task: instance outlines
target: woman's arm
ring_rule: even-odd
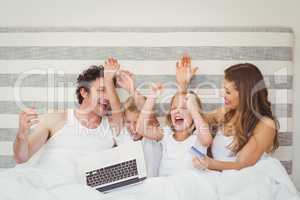
[[[163,88],[161,84],[155,84],[152,89],[152,93],[148,96],[140,114],[137,123],[136,128],[137,126],[137,132],[141,135],[149,139],[156,140],[158,141],[162,139],[163,135],[162,129],[158,126],[154,126],[150,123],[153,118],[153,110],[156,100],[157,96],[162,92]]]
[[[207,157],[203,160],[195,159],[193,161],[195,167],[200,167],[207,166],[208,169],[221,171],[224,170],[239,170],[251,166],[255,165],[264,153],[269,151],[273,145],[273,141],[276,136],[276,126],[273,120],[266,118],[262,118],[260,122],[257,125],[253,133],[249,140],[239,153],[238,153],[236,161],[232,162],[220,161],[212,159]]]

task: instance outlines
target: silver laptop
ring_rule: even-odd
[[[81,160],[84,165],[82,169],[85,173],[84,180],[87,185],[96,189],[101,192],[107,193],[120,188],[123,187],[135,184],[140,183],[147,178],[147,173],[143,149],[141,142],[137,141],[138,142],[132,142],[118,146],[114,148],[101,152],[100,154],[94,155],[92,160],[85,161],[85,159]]]

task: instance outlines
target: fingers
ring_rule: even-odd
[[[196,157],[193,157],[192,159],[192,163],[193,167],[198,168],[199,169],[201,165]]]
[[[154,89],[157,90],[163,90],[164,88],[164,87],[163,83],[161,83],[157,82],[159,83],[154,83],[153,86]]]
[[[159,83],[154,83],[151,88],[153,95],[157,97],[158,96],[162,93],[164,89],[164,85],[163,84],[158,82]]]
[[[119,65],[118,60],[112,57],[109,57],[105,62],[105,66],[113,66],[117,68],[118,70],[120,67],[120,63]]]
[[[176,68],[180,68],[180,65],[178,61],[176,63]]]
[[[208,168],[208,163],[207,165],[206,159],[198,159],[197,157],[193,157],[192,162],[193,166],[196,168],[203,170]]]
[[[38,115],[27,115],[26,117],[27,121],[30,121],[38,118]]]
[[[25,108],[21,113],[21,114],[32,115],[37,115],[37,113],[35,109],[31,108]]]
[[[38,123],[39,123],[38,114],[35,109],[31,108],[26,108],[20,113],[19,120],[19,130],[20,128],[21,132],[26,133],[29,129],[32,126]]]
[[[188,54],[184,54],[181,59],[179,63],[178,61],[176,64],[176,68],[189,67],[191,66],[191,58]]]
[[[41,121],[37,120],[33,120],[29,122],[29,125],[30,127],[35,125],[39,123]]]
[[[20,116],[23,121],[28,122],[30,121],[38,118],[38,114],[35,112],[22,112],[21,115],[22,116]]]

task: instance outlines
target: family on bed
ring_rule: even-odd
[[[124,142],[141,140],[144,146],[149,145],[152,150],[144,153],[151,156],[146,156],[148,164],[160,163],[158,173],[152,171],[152,175],[165,176],[173,175],[183,170],[192,168],[200,170],[238,170],[254,165],[278,148],[278,122],[271,109],[271,104],[268,99],[268,93],[262,73],[255,65],[247,63],[239,64],[227,68],[224,73],[224,106],[209,112],[204,112],[201,100],[195,92],[189,89],[189,85],[198,68],[192,67],[191,58],[185,54],[174,66],[176,73],[177,91],[169,103],[169,109],[165,116],[167,127],[162,127],[155,110],[158,99],[164,90],[164,85],[159,83],[153,84],[148,95],[144,96],[137,91],[132,73],[121,68],[117,60],[113,58],[107,59],[103,66],[92,66],[78,75],[76,94],[79,105],[77,108],[61,112],[39,115],[34,108],[28,108],[19,114],[19,127],[14,146],[14,157],[17,163],[26,163],[37,152],[43,147],[47,150],[40,157],[40,165],[46,167],[49,163],[56,164],[55,170],[63,169],[64,157],[50,150],[60,148],[69,149],[71,153],[66,156],[76,156],[80,151],[94,152],[109,149]],[[129,93],[128,99],[122,104],[115,88],[122,88]],[[200,158],[192,155],[189,150],[194,145],[207,156]],[[161,158],[154,159],[159,151],[163,152]]]

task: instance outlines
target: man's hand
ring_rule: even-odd
[[[179,90],[182,91],[186,91],[190,83],[190,82],[195,75],[198,69],[199,68],[193,67],[191,67],[191,59],[189,55],[184,55],[179,62],[176,63],[176,77],[177,83],[179,86]]]
[[[113,80],[113,79],[116,75],[120,68],[120,64],[118,63],[117,59],[112,58],[108,58],[105,62],[104,67],[104,78],[107,80]]]
[[[19,137],[21,139],[27,139],[29,130],[31,126],[38,123],[39,122],[38,118],[38,114],[37,113],[34,109],[30,108],[26,108],[25,110],[20,113],[19,118],[19,131],[17,137]]]

